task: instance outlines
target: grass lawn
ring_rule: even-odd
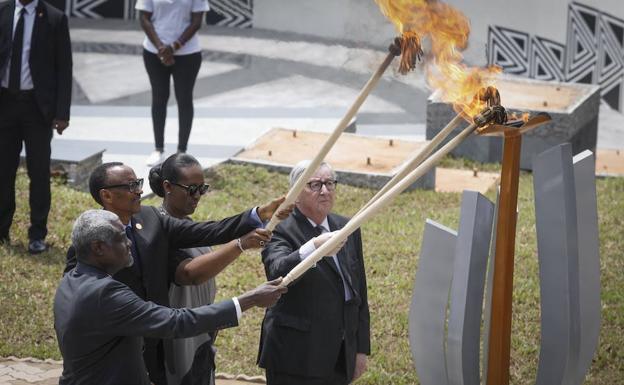
[[[372,330],[372,355],[367,373],[358,384],[418,384],[408,344],[408,311],[425,219],[430,218],[452,228],[457,228],[461,194],[414,191],[401,195],[390,208],[362,228],[369,290]],[[13,247],[0,246],[0,356],[36,357],[60,359],[53,328],[52,301],[64,264],[64,253],[69,244],[72,222],[81,211],[97,206],[88,195],[57,184],[53,185],[53,203],[49,221],[51,250],[43,255],[33,257],[24,252],[28,226],[27,179],[22,170],[17,182],[18,206],[12,230]],[[614,179],[601,179],[597,181],[600,231],[602,286],[602,325],[600,345],[586,383],[591,384],[624,384],[624,239],[624,178]],[[539,290],[532,179],[530,174],[522,173],[520,182],[519,213],[515,268],[511,384],[534,384],[539,351]],[[219,167],[210,182],[214,190],[203,199],[195,215],[195,219],[214,219],[231,215],[287,191],[287,176],[268,172],[263,169],[229,165]],[[255,309],[245,314],[241,327],[222,331],[217,341],[218,355],[218,371],[234,373],[262,374],[255,364],[262,311]],[[265,279],[259,253],[248,251],[217,277],[220,298],[227,298],[254,287]],[[335,211],[345,215],[353,215],[376,191],[341,185]],[[459,161],[446,161],[444,165],[474,167]],[[150,199],[145,204],[159,204],[158,200]],[[495,198],[490,190],[488,198]]]

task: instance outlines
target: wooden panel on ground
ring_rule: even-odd
[[[403,163],[421,149],[425,143],[367,137],[353,134],[343,133],[327,156],[325,160],[332,165],[337,172],[341,183],[373,188],[380,188],[393,176]],[[235,163],[249,163],[263,166],[280,172],[289,172],[292,167],[301,160],[313,158],[326,140],[329,134],[323,133],[276,128],[271,130],[230,160]],[[432,170],[415,183],[411,188],[433,188],[435,183],[435,170]]]
[[[461,192],[464,190],[470,190],[477,191],[482,194],[485,194],[488,190],[494,186],[499,179],[500,173],[478,171],[458,169],[436,168],[435,183],[435,192]]]
[[[596,162],[596,175],[603,176],[624,176],[624,149],[621,150],[617,149],[598,149],[596,152],[597,157]]]

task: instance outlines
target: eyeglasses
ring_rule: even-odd
[[[208,185],[210,184],[194,185],[196,184],[190,185],[186,185],[173,182],[170,181],[170,183],[186,190],[189,195],[195,195],[198,191],[200,195],[204,195],[208,190],[210,186]]]
[[[144,181],[143,177],[125,184],[110,185],[102,187],[101,189],[105,189],[118,188],[124,187],[128,189],[130,192],[134,193],[138,193],[142,191]]]
[[[329,179],[330,180],[322,181],[312,181],[307,183],[307,185],[310,189],[311,190],[315,192],[321,191],[323,184],[327,189],[329,191],[334,191],[336,188],[337,182],[338,181]]]

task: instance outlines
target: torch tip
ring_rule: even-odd
[[[483,127],[489,124],[505,124],[507,120],[507,115],[506,111],[504,107],[499,105],[493,105],[485,108],[478,114],[473,117],[474,124],[478,127]]]
[[[408,31],[403,33],[400,37],[396,37],[393,42],[388,48],[389,52],[395,56],[401,56],[401,62],[399,68],[399,72],[403,75],[410,71],[415,69],[416,65],[416,61],[421,59],[423,52],[421,46],[420,39],[417,34],[411,31]]]

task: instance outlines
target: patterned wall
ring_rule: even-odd
[[[551,80],[592,84],[600,85],[602,98],[614,109],[624,112],[624,21],[594,8],[574,2],[568,6],[567,37],[564,44],[541,37],[499,26],[490,26],[488,33],[488,62],[502,67],[505,72],[543,80]]]
[[[60,9],[65,11],[66,14],[72,17],[85,18],[111,18],[134,19],[137,17],[134,7],[136,0],[48,0],[48,2]],[[232,27],[247,28],[252,28],[253,4],[253,0],[209,0],[211,9],[206,15],[206,24]]]
[[[253,4],[253,0],[211,0],[209,1],[211,9],[206,15],[206,20],[207,24],[214,25],[234,27],[245,28],[252,28]]]

